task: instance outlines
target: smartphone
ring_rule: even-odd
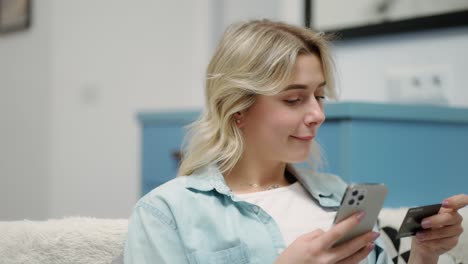
[[[366,214],[358,226],[344,236],[333,245],[335,246],[339,245],[356,237],[372,230],[377,221],[379,213],[382,208],[388,191],[386,186],[382,184],[352,184],[348,186],[342,199],[341,204],[335,216],[334,224],[338,223],[352,215],[363,210]]]

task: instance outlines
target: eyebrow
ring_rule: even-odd
[[[291,84],[287,86],[286,87],[286,88],[282,90],[285,91],[296,89],[307,89],[309,88],[305,85],[301,84]],[[326,82],[325,81],[321,83],[316,87],[319,88],[320,88],[326,85]]]

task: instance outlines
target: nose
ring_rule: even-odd
[[[315,100],[311,100],[313,101],[307,109],[307,111],[304,117],[304,121],[306,125],[306,126],[310,127],[317,126],[317,127],[321,125],[325,120],[325,115],[323,110],[323,106],[318,102]]]

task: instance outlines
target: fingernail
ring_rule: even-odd
[[[375,247],[375,245],[376,244],[372,243],[367,246],[369,251],[373,250]]]
[[[359,212],[356,216],[356,218],[360,221],[365,217],[366,213],[363,211]]]
[[[421,226],[425,229],[427,229],[431,227],[431,223],[430,220],[423,220],[421,224]]]
[[[449,207],[449,201],[448,200],[444,200],[442,203],[442,206],[445,207]]]

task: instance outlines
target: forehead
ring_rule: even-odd
[[[298,56],[294,69],[290,84],[299,84],[309,86],[317,86],[322,83],[325,82],[325,78],[323,70],[322,64],[318,56],[314,54],[304,54]]]

